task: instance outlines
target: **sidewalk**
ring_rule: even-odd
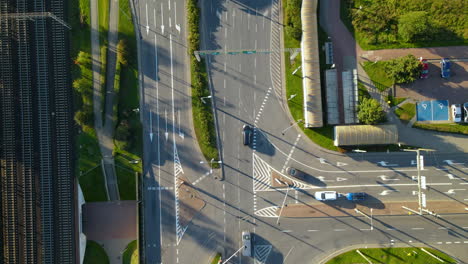
[[[316,204],[290,204],[284,207],[280,217],[300,218],[307,217],[328,217],[363,216],[354,210],[357,209],[364,213],[370,215],[370,209],[373,208],[372,212],[374,216],[404,215],[413,214],[402,208],[403,205],[414,210],[418,208],[418,202],[391,202],[367,204],[364,203],[356,204],[349,201],[337,201],[333,202]],[[463,203],[455,201],[427,201],[427,208],[439,215],[442,214],[467,213],[465,209],[466,206]],[[281,208],[277,208],[276,214],[279,215]]]

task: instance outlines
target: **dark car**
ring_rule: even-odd
[[[441,68],[441,77],[444,78],[449,78],[451,74],[450,67],[451,69],[451,63],[449,59],[448,58],[444,58],[440,60]]]
[[[286,170],[288,175],[292,176],[299,179],[304,179],[307,174],[302,171],[297,169],[293,167],[288,167]]]
[[[244,125],[242,130],[243,142],[244,145],[249,145],[251,140],[252,134],[252,127],[251,127],[248,125]]]
[[[367,194],[363,192],[359,192],[357,193],[347,193],[346,198],[348,199],[346,200],[353,201],[361,201],[366,199],[367,195]]]
[[[427,61],[428,60],[421,57],[420,57],[419,61],[420,59],[421,67],[420,78],[428,78],[429,74],[429,66]]]

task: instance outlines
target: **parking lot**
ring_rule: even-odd
[[[440,66],[439,61],[429,60],[429,77],[426,79],[420,79],[410,84],[397,85],[396,90],[396,97],[406,97],[414,99],[418,101],[437,100],[448,100],[450,104],[463,103],[468,102],[468,62],[452,62],[451,71],[451,77],[447,79],[440,78]]]

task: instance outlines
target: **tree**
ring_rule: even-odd
[[[91,124],[93,121],[93,115],[92,110],[86,111],[88,110],[80,110],[75,113],[74,119],[78,125],[79,124],[82,127],[87,126],[91,126]]]
[[[380,103],[376,100],[371,98],[363,98],[361,102],[358,107],[358,117],[361,123],[363,123],[369,125],[377,124],[381,122],[385,121],[385,114],[381,107]]]
[[[412,82],[416,80],[420,74],[421,66],[419,61],[414,55],[410,54],[409,55],[402,57],[397,58],[387,61],[386,66],[386,70],[390,77],[394,79],[395,83],[408,83]]]
[[[423,11],[412,11],[414,12],[409,12],[405,14],[401,15],[398,21],[398,34],[403,40],[407,42],[411,42],[417,40],[425,40],[429,34],[431,29],[431,25],[429,16],[427,12]]]
[[[288,0],[286,4],[286,17],[285,21],[286,27],[285,29],[287,33],[288,34],[294,38],[300,41],[302,34],[301,12],[301,10],[302,0]]]
[[[121,63],[123,65],[127,65],[128,61],[127,60],[128,51],[127,53],[127,46],[126,41],[122,39],[122,40],[119,41],[117,45],[117,61]]]

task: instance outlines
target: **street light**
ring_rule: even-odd
[[[240,251],[245,247],[243,246],[241,247],[235,252],[226,260],[223,262],[221,263],[224,264],[225,264],[232,258]]]
[[[288,99],[288,101],[292,100],[293,98],[297,96],[297,94],[292,94]]]
[[[300,118],[299,120],[293,123],[288,127],[284,129],[281,133],[283,135],[285,135],[285,132],[293,126],[301,122],[303,122],[302,118],[301,120]]]
[[[289,184],[285,182],[285,183],[288,187],[283,201],[278,217],[276,224],[279,225],[279,221],[284,207],[288,194],[289,190],[291,189]]]
[[[203,104],[205,104],[207,103],[203,100],[205,99],[211,99],[212,97],[210,94],[209,96],[201,97],[200,98]]]
[[[403,151],[409,151],[416,152],[417,154],[416,158],[417,165],[417,169],[418,189],[418,197],[419,211],[419,215],[422,215],[423,210],[422,201],[421,181],[421,175],[420,170],[421,172],[421,166],[420,162],[421,160],[420,151],[424,151],[429,152],[436,151],[432,149],[428,149],[420,148],[418,149],[403,149]]]

